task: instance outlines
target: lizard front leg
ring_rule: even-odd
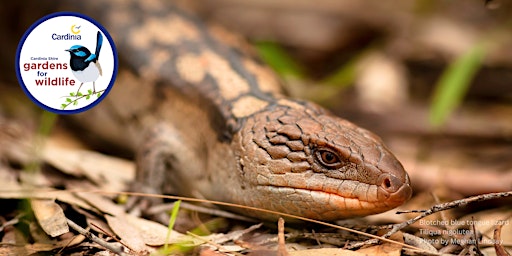
[[[191,177],[182,177],[185,175],[194,175],[194,173],[200,172],[202,167],[201,161],[193,161],[193,159],[200,159],[191,144],[186,142],[185,138],[180,131],[170,123],[157,123],[145,131],[136,153],[136,179],[133,185],[134,190],[146,193],[155,194],[169,193],[190,196],[197,196],[198,193],[194,191],[194,187],[189,182]]]

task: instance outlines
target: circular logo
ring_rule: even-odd
[[[28,97],[39,106],[46,110],[60,114],[70,114],[82,112],[93,107],[106,97],[114,83],[118,66],[117,52],[113,41],[107,30],[93,19],[80,13],[66,12],[59,12],[44,17],[35,22],[25,33],[19,43],[16,55],[15,68],[19,83]]]

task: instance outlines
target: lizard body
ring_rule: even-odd
[[[216,26],[207,26],[196,18],[162,1],[93,1],[78,9],[102,22],[113,36],[120,54],[122,70],[110,95],[93,110],[80,116],[95,134],[130,145],[137,153],[137,181],[148,193],[174,193],[258,207],[321,220],[333,220],[379,213],[399,206],[412,195],[409,179],[401,164],[376,135],[349,122],[312,103],[287,98],[282,92],[279,81],[270,70],[254,57],[242,39]],[[235,210],[254,217],[271,219],[276,217],[249,211]]]

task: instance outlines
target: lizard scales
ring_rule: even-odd
[[[312,103],[287,98],[282,92],[279,82],[268,68],[250,54],[250,48],[238,37],[216,26],[206,26],[200,20],[162,1],[95,1],[86,3],[80,10],[100,20],[112,34],[118,48],[122,69],[111,94],[99,106],[79,117],[89,121],[81,122],[98,135],[129,145],[137,152],[137,181],[145,192],[162,193],[174,193],[251,206],[322,220],[333,220],[379,213],[397,207],[410,198],[412,192],[407,174],[400,163],[376,135],[349,122]],[[253,217],[272,219],[277,217],[256,212],[232,209]]]

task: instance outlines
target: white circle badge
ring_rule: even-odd
[[[117,72],[118,65],[117,52],[113,41],[107,30],[93,19],[80,13],[68,12],[59,12],[44,17],[35,22],[25,33],[19,43],[16,54],[15,67],[19,83],[27,96],[36,104],[46,110],[60,114],[70,114],[82,112],[91,108],[105,98],[113,85]]]

